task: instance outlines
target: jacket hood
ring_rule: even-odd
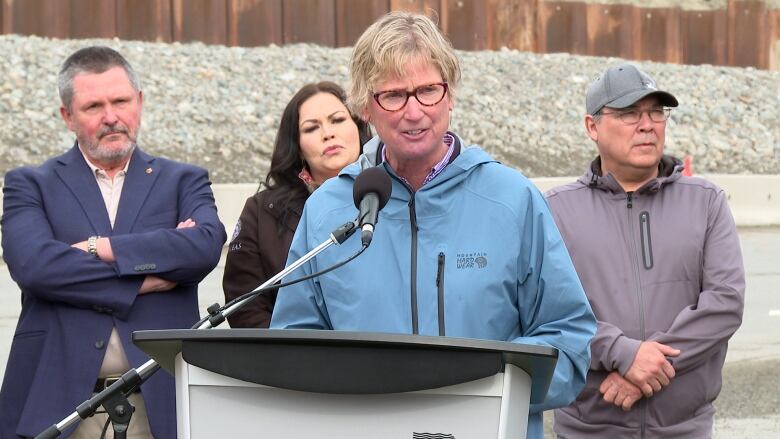
[[[670,155],[664,155],[659,164],[659,173],[657,177],[649,181],[639,188],[636,192],[641,193],[647,193],[658,192],[665,185],[670,184],[676,181],[682,176],[682,172],[684,168],[683,162],[677,158]],[[623,189],[611,173],[605,175],[601,175],[601,159],[598,155],[591,163],[584,175],[580,177],[577,181],[586,186],[615,193],[623,193]]]

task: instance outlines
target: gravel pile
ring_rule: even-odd
[[[350,49],[336,49],[307,45],[255,48],[231,48],[198,44],[168,44],[105,40],[51,40],[34,37],[0,36],[0,175],[17,166],[38,163],[71,147],[74,139],[60,118],[55,76],[60,65],[72,51],[89,44],[106,44],[122,52],[139,72],[145,95],[141,147],[150,153],[207,167],[215,183],[253,183],[265,175],[280,113],[288,100],[303,83],[327,79],[343,84],[347,83]],[[529,176],[579,175],[596,150],[585,134],[583,124],[585,88],[600,70],[621,60],[560,54],[540,55],[509,50],[486,52],[460,52],[464,77],[457,94],[451,127],[467,141],[480,144],[505,163],[518,168]],[[693,155],[695,172],[780,174],[780,118],[776,109],[780,101],[780,72],[724,67],[638,63],[679,99],[682,106],[674,110],[668,133],[667,149],[678,156]]]

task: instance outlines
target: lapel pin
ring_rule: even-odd
[[[146,168],[145,171],[146,174],[150,174],[154,171],[153,170],[150,166],[149,168]]]

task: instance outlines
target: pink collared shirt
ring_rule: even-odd
[[[448,150],[442,159],[438,163],[433,166],[421,185],[421,187],[430,182],[444,170],[448,164],[454,152],[455,139],[454,139],[453,135],[448,132],[444,136],[442,140],[444,144],[448,146]],[[385,147],[383,145],[381,152],[381,157],[382,163],[386,161]],[[407,180],[403,177],[399,176],[407,185],[411,186]]]

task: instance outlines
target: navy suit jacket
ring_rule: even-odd
[[[113,229],[96,180],[77,146],[38,167],[23,167],[8,172],[5,178],[2,223],[2,249],[9,271],[22,290],[22,309],[14,337],[0,394],[0,437],[33,436],[72,413],[78,404],[90,398],[113,326],[117,328],[132,368],[149,360],[131,341],[132,331],[149,329],[188,328],[198,320],[197,284],[217,265],[226,236],[218,217],[207,172],[201,168],[150,156],[135,148],[130,161]],[[158,371],[141,388],[155,439],[176,438],[174,380],[166,371]],[[117,262],[105,263],[70,244],[86,240],[91,235],[108,236]],[[138,290],[147,274],[179,283],[173,290],[139,295]],[[198,225],[177,231],[177,223],[191,217]]]

